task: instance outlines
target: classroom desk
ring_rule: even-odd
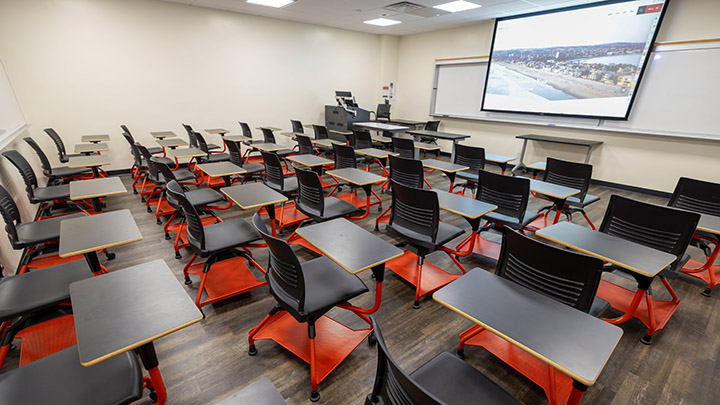
[[[581,190],[533,179],[530,179],[530,190],[535,193],[545,196],[558,208],[554,219],[552,223],[554,224],[558,223],[560,215],[565,204],[566,199],[581,192]],[[544,225],[547,225],[546,220]]]
[[[404,126],[413,127],[416,129],[421,126],[422,126],[426,125],[428,121],[423,121],[404,119],[390,118],[392,119],[386,120],[388,121],[377,120],[377,122],[386,122],[392,124],[400,125]]]
[[[435,190],[438,196],[439,207],[444,210],[461,216],[471,225],[471,233],[462,241],[456,246],[456,256],[461,257],[465,257],[474,252],[476,241],[481,240],[480,236],[478,232],[481,221],[481,217],[498,208],[496,205],[480,201],[473,198],[469,198],[448,192],[444,192]],[[468,249],[463,252],[462,247],[469,244]],[[425,265],[430,264],[426,262]]]
[[[79,200],[91,199],[94,211],[98,213],[102,211],[102,204],[99,197],[105,197],[113,195],[122,194],[127,192],[127,190],[119,177],[108,177],[102,178],[72,181],[69,183],[70,199],[74,201]]]
[[[527,168],[524,162],[525,153],[528,141],[544,142],[568,145],[581,146],[587,148],[586,158],[584,163],[588,163],[593,149],[604,143],[601,141],[592,141],[570,138],[557,137],[542,135],[529,134],[525,135],[520,135],[515,138],[523,140],[523,145],[521,151],[518,165],[513,168],[513,173],[518,170]]]
[[[247,137],[243,135],[226,135],[225,134],[224,139],[225,140],[237,143],[239,142],[252,141],[252,137]]]
[[[485,153],[485,160],[492,163],[497,164],[501,169],[502,174],[505,174],[506,169],[509,162],[516,159],[513,157],[507,156],[489,153]]]
[[[289,201],[287,197],[262,183],[249,183],[222,188],[219,190],[242,209],[246,210],[258,208],[258,212],[264,208],[268,215],[271,221],[272,236],[276,236],[276,230],[275,219],[276,217],[275,204],[282,203]]]
[[[96,135],[85,135],[81,136],[81,142],[88,142],[92,143],[105,142],[111,141],[109,135],[105,134],[98,134]]]
[[[210,177],[222,177],[226,186],[231,186],[231,181],[230,176],[240,174],[246,173],[245,169],[233,163],[229,162],[216,162],[214,163],[209,163],[197,165],[197,168]]]
[[[392,143],[392,139],[387,137],[383,137],[371,136],[371,140],[374,142],[377,142],[385,144]]]
[[[179,138],[174,138],[170,139],[159,139],[156,141],[163,149],[168,148],[174,149],[180,146],[187,146],[188,142]]]
[[[168,397],[158,366],[158,361],[153,341],[202,320],[204,316],[196,307],[165,262],[160,259],[70,284],[69,289],[72,303],[79,356],[82,366],[89,367],[135,348],[148,372],[154,393],[151,397],[157,396],[157,404],[163,405]]]
[[[578,404],[585,390],[596,382],[623,333],[622,329],[566,305],[481,269],[475,268],[465,275],[434,293],[433,299],[490,332],[520,348],[532,356],[568,375],[574,380],[568,404]]]
[[[365,129],[378,131],[397,132],[407,131],[410,127],[382,123],[376,122],[356,122],[352,126]]]
[[[449,192],[452,192],[456,175],[457,172],[467,170],[469,169],[469,167],[448,162],[435,159],[423,159],[422,163],[424,167],[428,167],[433,169],[441,171],[446,174],[450,181],[450,185]]]
[[[132,215],[128,209],[124,209],[100,214],[62,220],[60,224],[60,238],[58,254],[61,258],[65,258],[83,254],[93,272],[98,273],[103,271],[97,255],[97,251],[138,241],[143,238],[136,224]]]
[[[336,140],[330,139],[311,139],[312,144],[315,145],[320,145],[325,147],[332,148],[334,144],[345,145],[345,143]]]
[[[303,136],[308,136],[307,134],[299,132],[280,132],[280,135],[286,136],[292,140],[296,140],[298,135]]]
[[[344,218],[333,220],[298,228],[296,233],[323,254],[335,262],[341,267],[353,275],[370,268],[375,278],[376,285],[375,298],[375,305],[371,308],[361,308],[350,305],[339,306],[346,309],[352,309],[363,314],[371,314],[377,311],[380,307],[386,262],[402,256],[403,251]]]
[[[571,223],[562,222],[537,231],[536,235],[564,246],[601,259],[636,274],[638,286],[634,292],[601,279],[597,296],[611,303],[613,308],[625,313],[618,318],[605,320],[614,324],[624,323],[634,317],[643,322],[652,333],[663,328],[681,302],[674,296],[672,301],[658,301],[646,294],[655,276],[676,260],[676,256],[621,238],[585,228]],[[651,341],[651,333],[640,341],[647,344]]]
[[[150,132],[151,136],[153,136],[155,139],[160,140],[167,138],[176,137],[177,135],[172,131],[153,131],[155,132]]]
[[[702,293],[705,297],[710,297],[713,289],[716,285],[720,284],[720,265],[713,265],[720,254],[720,243],[715,243],[715,246],[704,264],[694,259],[690,259],[681,270],[681,272],[700,279],[707,283],[707,287]],[[701,217],[696,229],[708,233],[715,235],[716,237],[720,237],[720,217],[710,215],[701,213]]]
[[[370,207],[377,204],[382,204],[382,200],[372,189],[372,184],[379,184],[385,182],[387,178],[356,168],[345,168],[327,171],[326,173],[336,179],[344,181],[354,186],[362,187],[366,195],[366,200],[359,205],[355,199],[352,190],[347,196],[339,197],[345,199],[349,198],[349,202],[359,208],[365,207],[365,212],[362,216],[349,218],[350,219],[364,219],[369,215]],[[377,198],[376,202],[371,203],[371,194]]]
[[[70,157],[67,164],[67,168],[91,168],[94,177],[96,178],[100,177],[99,168],[100,166],[109,165],[111,160],[105,155],[85,155],[83,156],[78,156]]]
[[[231,131],[228,130],[223,128],[213,128],[211,129],[204,129],[204,131],[210,134],[220,135],[223,136]]]
[[[177,159],[186,158],[196,158],[198,157],[207,156],[207,153],[203,151],[198,148],[192,147],[181,149],[172,149],[168,152],[171,154]]]
[[[95,142],[97,143],[86,143],[76,144],[74,150],[75,153],[79,153],[87,155],[103,151],[108,151],[109,149],[107,143]]]
[[[399,153],[379,149],[371,148],[365,148],[363,149],[356,149],[355,152],[357,154],[372,157],[379,159],[387,159],[388,156],[395,156]]]
[[[269,129],[274,132],[277,131],[282,131],[282,128],[274,127],[270,126],[267,126],[263,127],[255,127],[256,130],[262,130],[264,128]]]
[[[307,167],[311,169],[316,172],[320,176],[322,176],[322,170],[323,166],[333,164],[333,161],[319,156],[311,155],[298,155],[290,156],[286,157],[287,160],[299,165]]]
[[[264,143],[255,143],[249,144],[252,148],[267,152],[276,152],[282,150],[287,150],[287,147],[274,143],[266,143],[262,142]]]

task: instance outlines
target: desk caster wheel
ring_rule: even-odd
[[[374,332],[371,332],[369,336],[368,337],[368,342],[369,346],[375,346],[377,342],[377,338]]]
[[[147,208],[147,212],[150,213],[152,213],[152,209],[148,206]]]
[[[115,259],[116,255],[114,252],[109,252],[105,254],[107,260],[111,260]]]
[[[151,399],[153,403],[156,403],[158,399],[158,397],[154,389],[150,391],[149,398]]]
[[[192,284],[192,280],[188,277],[190,276],[186,276],[184,282],[185,285],[189,285]]]
[[[255,356],[258,352],[258,351],[255,346],[256,345],[250,345],[248,349],[248,355],[251,356]]]
[[[374,228],[374,231],[377,231],[375,232],[379,231],[379,227],[377,223]]]
[[[712,289],[710,288],[706,288],[701,294],[706,297],[710,297],[712,292]]]
[[[415,300],[412,306],[413,309],[419,309],[420,307],[419,301]]]
[[[311,402],[315,402],[319,401],[320,397],[319,392],[317,391],[311,391],[310,400]]]
[[[157,218],[156,220],[156,224],[158,225],[162,225],[162,222],[160,218]]]
[[[170,233],[165,233],[165,240],[170,240],[171,238],[169,234]]]
[[[458,348],[456,352],[457,357],[464,360],[465,359],[464,350],[465,349],[462,349]]]
[[[640,339],[641,343],[642,343],[646,345],[651,345],[652,343],[652,336],[647,334],[642,338]]]
[[[137,190],[135,189],[133,189],[133,193],[136,195],[139,194]]]
[[[175,252],[175,258],[178,259],[182,259],[182,255],[178,252]]]

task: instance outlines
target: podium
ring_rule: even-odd
[[[358,122],[366,122],[370,121],[370,111],[357,107],[351,108],[334,105],[325,105],[325,123],[328,130],[331,130],[343,132],[351,132],[353,128],[353,123]],[[331,132],[329,137],[333,138],[337,137],[337,140],[344,142],[348,139],[339,134],[334,134]]]

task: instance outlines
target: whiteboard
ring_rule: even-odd
[[[0,142],[13,135],[26,124],[22,111],[16,99],[15,95],[8,79],[1,61],[0,62]]]
[[[684,45],[658,45],[651,55],[651,59],[640,86],[628,120],[605,120],[492,112],[480,111],[488,58],[470,61],[436,62],[430,116],[446,117],[596,130],[711,139],[720,139],[720,114],[716,111],[720,103],[720,82],[717,78],[717,70],[720,65],[720,41],[707,43]],[[477,79],[481,72],[483,78]]]

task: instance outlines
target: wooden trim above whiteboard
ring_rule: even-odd
[[[485,59],[489,58],[489,54],[484,56],[477,56],[465,57],[449,58],[445,58],[435,59],[436,62],[453,61],[465,60],[480,59]]]

